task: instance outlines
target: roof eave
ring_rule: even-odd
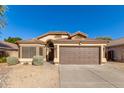
[[[54,34],[50,33],[47,33],[43,35],[37,37],[34,39],[39,39],[48,35],[66,35],[70,36],[71,35],[67,32],[63,32],[65,33],[57,33],[59,34],[55,33],[57,34],[53,33]]]

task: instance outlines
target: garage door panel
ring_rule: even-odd
[[[63,64],[99,64],[99,56],[100,58],[99,53],[99,47],[60,47],[60,63]]]

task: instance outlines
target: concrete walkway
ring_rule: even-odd
[[[69,87],[70,88],[112,88],[116,87],[116,88],[120,87],[118,88],[124,87],[124,63],[106,63],[108,64],[100,65],[60,65],[60,87],[65,88]]]

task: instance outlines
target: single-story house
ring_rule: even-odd
[[[106,48],[107,51],[107,60],[111,61],[115,61],[124,62],[124,38],[119,38],[121,39],[113,40],[109,43],[108,42],[107,49]]]
[[[18,57],[18,46],[16,44],[10,43],[4,41],[0,41],[0,57],[7,56]]]
[[[37,37],[30,40],[25,40],[17,41],[17,44],[19,48],[19,61],[23,64],[24,62],[28,62],[31,63],[33,56],[38,55],[43,56],[44,60],[45,61],[57,64],[93,64],[100,64],[106,62],[107,62],[105,56],[105,46],[107,45],[108,41],[104,40],[99,40],[88,38],[87,34],[81,32],[77,32],[73,34],[71,34],[67,32],[63,32],[57,31],[59,32],[49,32],[43,35]]]

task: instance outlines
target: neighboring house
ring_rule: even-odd
[[[0,41],[0,57],[7,56],[18,57],[18,46],[15,44],[2,41]]]
[[[107,51],[107,59],[110,61],[117,61],[124,62],[124,38],[119,38],[121,39],[113,40],[109,43],[108,42]]]
[[[105,53],[105,46],[107,45],[108,41],[103,40],[99,40],[88,38],[86,34],[85,33],[77,32],[72,35],[66,32],[49,32],[45,34],[30,40],[22,40],[17,42],[17,43],[19,47],[19,60],[22,64],[25,62],[30,62],[32,61],[32,57],[36,55],[40,55],[44,57],[44,61],[53,62],[51,63],[60,64],[58,63],[63,64],[100,64],[106,62]]]

